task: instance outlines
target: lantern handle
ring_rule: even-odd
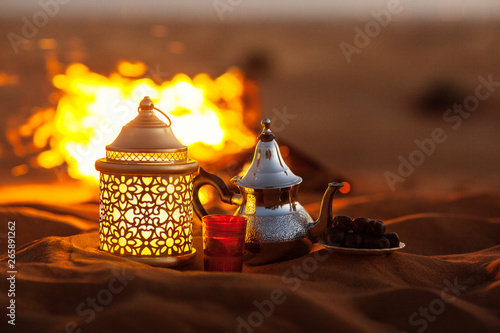
[[[168,115],[159,109],[155,107],[154,108],[154,109],[161,113],[164,116],[168,119],[169,123],[167,126],[168,127],[172,126],[171,125],[171,119],[167,116]]]
[[[167,115],[166,113],[165,113],[161,110],[155,107],[153,107],[153,109],[158,111],[159,112],[165,117],[167,118],[169,122],[167,126],[168,127],[172,126],[171,125],[171,120]],[[139,105],[138,110],[139,113],[141,109],[141,108]]]

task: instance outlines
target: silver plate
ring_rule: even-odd
[[[321,239],[318,243],[326,248],[332,249],[338,253],[356,255],[382,255],[389,254],[396,251],[403,249],[406,245],[402,242],[399,243],[399,247],[388,248],[382,249],[368,249],[348,248],[335,246],[327,244]]]

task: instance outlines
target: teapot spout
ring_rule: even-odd
[[[328,187],[324,194],[322,201],[320,210],[320,214],[318,218],[315,222],[310,225],[309,238],[314,243],[318,241],[322,237],[327,226],[329,220],[333,218],[332,204],[335,193],[342,187],[344,186],[344,184],[335,182],[328,183]]]

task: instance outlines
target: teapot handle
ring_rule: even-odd
[[[193,198],[194,210],[198,218],[202,219],[203,216],[208,215],[208,213],[203,206],[199,199],[199,191],[203,185],[210,185],[214,187],[217,191],[222,201],[229,204],[241,205],[242,201],[242,197],[241,194],[235,193],[229,190],[227,186],[221,178],[213,174],[209,173],[200,167],[198,175],[194,178],[193,183]]]

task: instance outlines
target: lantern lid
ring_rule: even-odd
[[[236,185],[249,188],[260,189],[269,189],[290,187],[302,183],[302,178],[294,174],[285,163],[281,155],[279,147],[275,140],[275,136],[270,129],[271,120],[266,118],[261,121],[263,129],[259,137],[259,141],[256,147],[253,159],[251,165],[242,178],[238,177],[232,178]]]
[[[185,162],[187,159],[187,147],[181,144],[175,136],[170,126],[171,122],[167,115],[155,108],[153,102],[147,95],[140,103],[138,110],[139,114],[131,121],[123,127],[120,133],[112,143],[106,146],[106,156],[108,160],[128,162],[139,162],[170,163]],[[155,115],[154,109],[160,111],[169,121],[168,125]]]

